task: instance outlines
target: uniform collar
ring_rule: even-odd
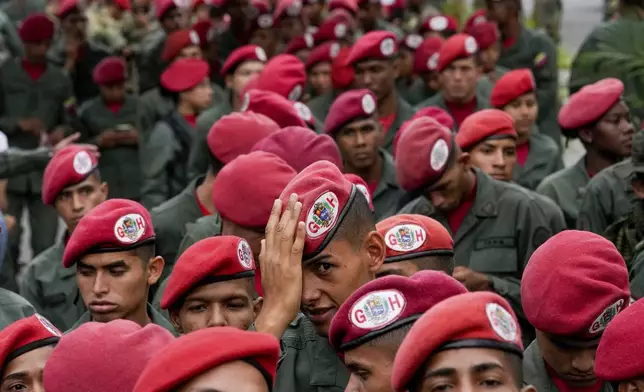
[[[396,189],[398,188],[398,184],[396,180],[396,176],[394,162],[392,156],[384,150],[381,149],[380,152],[383,162],[381,178],[380,179],[372,197],[374,199],[381,194],[391,187]]]
[[[175,336],[179,336],[176,331],[167,319],[158,312],[148,303],[146,306],[148,314],[152,323],[160,326],[167,330]],[[82,325],[86,323],[91,322],[91,316],[89,311],[86,311],[79,319],[70,329],[68,332],[78,329]]]

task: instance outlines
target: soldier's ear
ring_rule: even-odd
[[[633,381],[621,382],[618,385],[617,391],[620,392],[641,392],[643,391],[643,387],[641,382],[636,381],[632,380]]]
[[[148,285],[151,286],[155,284],[159,281],[165,265],[164,259],[160,256],[156,256],[148,260],[147,264],[148,278]]]
[[[521,388],[520,392],[537,392],[536,388],[534,386],[530,385],[527,385],[522,388]]]
[[[578,130],[578,136],[579,138],[583,143],[590,144],[593,142],[593,133],[591,129],[586,127],[585,127]]]
[[[260,296],[253,300],[253,313],[254,311],[253,319],[256,319],[259,314],[260,313],[263,306],[263,297]]]

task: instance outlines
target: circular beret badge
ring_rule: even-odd
[[[242,103],[240,107],[240,112],[243,112],[247,110],[249,106],[250,102],[250,96],[248,92],[247,91],[244,95]]]
[[[257,22],[259,27],[263,29],[269,28],[272,27],[273,23],[273,17],[268,14],[264,14],[259,16]]]
[[[438,16],[433,17],[430,21],[429,26],[431,30],[437,32],[441,32],[444,30],[448,27],[448,21],[446,17],[438,15],[440,16]]]
[[[343,23],[338,23],[334,28],[334,35],[336,39],[338,39],[343,38],[346,34],[347,30],[347,26]]]
[[[355,185],[359,191],[363,194],[368,203],[372,203],[370,194],[368,190],[364,185],[360,184],[355,184]]]
[[[518,337],[518,327],[515,321],[509,312],[499,304],[495,303],[488,303],[486,306],[486,314],[493,330],[498,336],[507,341],[515,341]]]
[[[402,252],[408,252],[416,250],[424,244],[427,238],[427,234],[424,228],[415,224],[403,224],[395,226],[387,231],[384,237],[387,247],[395,251]]]
[[[390,56],[394,54],[395,50],[395,44],[393,39],[391,38],[386,38],[381,42],[380,46],[380,50],[383,56]]]
[[[589,329],[589,333],[595,334],[602,331],[606,328],[608,324],[624,307],[624,299],[620,299],[614,303],[606,308],[597,318],[592,324]]]
[[[201,44],[200,43],[200,41],[199,36],[197,32],[193,30],[192,29],[189,33],[190,40],[192,44],[197,45]]]
[[[307,215],[306,222],[306,226],[307,236],[314,239],[322,236],[330,230],[336,223],[339,212],[339,200],[334,192],[326,192],[316,199],[316,200],[310,208]]]
[[[438,66],[439,54],[438,52],[433,54],[428,58],[427,65],[428,70],[432,71],[436,70]]]
[[[421,44],[423,40],[423,39],[420,35],[414,34],[410,34],[405,38],[405,42],[408,47],[414,49],[414,50],[418,48]]]
[[[288,95],[288,99],[291,101],[298,101],[302,96],[303,89],[301,84],[297,83],[292,89]]]
[[[447,162],[449,155],[449,149],[445,140],[439,139],[432,148],[430,155],[430,164],[431,168],[435,171],[440,171],[444,167]]]
[[[36,318],[37,318],[44,328],[54,335],[60,337],[63,335],[61,331],[52,324],[49,320],[37,313],[35,313]]]
[[[379,329],[388,325],[397,320],[404,311],[406,304],[406,298],[397,290],[383,290],[381,291],[375,291],[367,294],[362,297],[354,304],[349,313],[350,322],[356,327],[361,329],[370,330]]]
[[[262,48],[258,46],[258,47],[255,48],[255,54],[257,59],[262,62],[266,62],[267,60],[267,56],[265,52]]]
[[[470,54],[474,54],[478,49],[478,45],[475,39],[475,38],[470,36],[465,39],[464,46],[466,53]]]
[[[251,251],[249,245],[246,240],[241,239],[238,244],[237,251],[238,259],[243,268],[250,270],[253,269],[253,259]]]
[[[308,106],[300,102],[294,102],[293,106],[296,110],[298,115],[303,121],[307,122],[311,121],[312,117],[312,114]]]
[[[145,232],[146,228],[146,223],[142,216],[138,214],[128,214],[118,219],[114,227],[114,233],[117,240],[122,243],[127,244],[132,244],[139,240]]]
[[[362,108],[364,112],[365,113],[370,115],[374,112],[376,108],[376,104],[374,99],[373,99],[372,95],[368,94],[366,94],[362,97],[361,104]]]
[[[73,159],[73,167],[75,172],[80,175],[86,175],[92,170],[93,166],[92,160],[88,152],[84,151],[80,151],[76,153]]]
[[[340,45],[337,43],[332,43],[329,49],[329,55],[331,58],[335,58],[339,55],[340,51]]]

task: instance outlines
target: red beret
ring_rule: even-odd
[[[267,62],[267,56],[264,50],[260,47],[256,45],[246,45],[236,49],[228,56],[221,69],[221,75],[224,76],[232,72],[241,64],[248,61],[252,61]]]
[[[130,0],[113,0],[116,5],[123,10],[127,11],[131,10],[131,5]]]
[[[402,188],[408,191],[413,191],[429,185],[439,180],[448,166],[449,159],[453,149],[453,139],[451,131],[430,117],[423,117],[407,123],[404,131],[400,135],[396,149],[395,166],[397,179]]]
[[[531,70],[525,68],[512,70],[501,76],[496,82],[490,95],[490,102],[492,106],[501,109],[514,100],[527,93],[535,91],[536,87],[535,81]]]
[[[350,90],[343,93],[334,100],[328,111],[324,126],[324,132],[331,135],[335,134],[348,124],[356,120],[370,118],[374,116],[376,112],[376,99],[373,93],[367,89],[359,89],[357,90]]]
[[[47,165],[43,175],[42,186],[42,202],[47,205],[52,205],[60,193],[67,187],[84,181],[98,166],[98,160],[94,152],[86,148],[76,145],[71,145],[60,150],[55,154]]]
[[[594,369],[597,377],[603,380],[615,382],[641,379],[644,375],[644,365],[641,353],[644,348],[644,336],[641,332],[641,324],[644,320],[644,300],[640,299],[615,316],[603,333],[596,352]]]
[[[498,138],[504,138],[508,137],[516,139],[517,134],[514,128],[514,121],[510,115],[498,109],[484,109],[468,116],[461,125],[455,137],[456,144],[463,150],[467,150],[473,147],[479,143],[491,137]]]
[[[399,46],[407,49],[413,52],[414,52],[419,48],[423,41],[423,37],[417,34],[407,34],[404,38],[400,40]]]
[[[14,322],[0,331],[0,369],[2,369],[12,360],[32,350],[57,343],[62,335],[60,331],[44,317],[38,314],[30,316]]]
[[[161,20],[166,13],[172,9],[176,8],[177,6],[174,1],[175,0],[155,0],[155,10],[156,18],[160,20]]]
[[[403,124],[394,137],[393,144],[393,154],[395,158],[397,145],[400,138],[407,125],[417,118],[427,117],[431,118],[435,120],[440,124],[449,129],[452,130],[454,129],[454,120],[450,114],[446,111],[438,107],[430,106],[417,110],[415,113],[410,119],[403,123]]]
[[[207,136],[207,143],[211,154],[218,159],[221,163],[226,164],[241,155],[249,153],[256,143],[272,133],[280,130],[279,125],[269,118],[261,114],[253,112],[234,112],[221,118],[213,124]]]
[[[320,160],[324,160],[329,161],[337,166],[340,170],[344,170],[341,155],[338,147],[334,140],[327,135],[320,135],[308,128],[294,126],[283,128],[281,131],[275,132],[260,140],[254,145],[251,151],[262,151],[274,154],[281,158],[297,172],[300,172],[313,163]]]
[[[399,261],[433,255],[449,255],[453,254],[454,243],[452,238],[448,231],[437,221],[433,219],[422,215],[410,214],[399,214],[385,219],[376,224],[376,228],[383,236],[385,240],[386,250],[386,256],[385,263]]]
[[[403,392],[407,390],[412,379],[434,353],[448,349],[477,348],[496,348],[522,356],[523,348],[520,328],[516,316],[508,302],[496,293],[488,292],[473,292],[453,296],[437,303],[420,317],[408,333],[396,354],[392,372],[392,385],[395,392]]]
[[[474,56],[478,51],[478,46],[475,39],[467,34],[459,33],[446,40],[439,52],[437,71],[441,72],[453,62],[459,59]]]
[[[18,31],[20,38],[23,42],[39,42],[53,39],[55,28],[55,23],[44,13],[34,13],[25,18],[20,25]]]
[[[369,191],[368,184],[359,176],[355,174],[351,173],[344,173],[344,177],[349,181],[355,185],[357,189],[364,195],[367,201],[372,212],[375,211],[375,207],[373,205],[371,192]]]
[[[527,319],[536,329],[555,335],[583,338],[597,338],[615,315],[628,306],[630,297],[629,276],[624,259],[612,243],[605,238],[591,232],[567,230],[553,236],[534,251],[524,271],[521,286],[521,294],[522,306]],[[562,323],[562,316],[566,321]]]
[[[398,52],[397,39],[394,33],[387,31],[378,30],[378,31],[369,32],[362,36],[352,47],[347,60],[348,64],[352,65],[357,62],[369,59],[389,59]]]
[[[251,277],[255,276],[255,264],[249,244],[245,239],[234,236],[217,236],[200,240],[188,248],[178,259],[171,273],[160,304],[162,309],[169,309],[179,304],[181,300],[195,288],[205,284]]]
[[[181,92],[192,89],[202,82],[206,78],[208,77],[210,69],[208,63],[202,60],[193,58],[188,58],[184,59],[179,59],[168,66],[161,76],[161,86],[170,91],[175,92]]]
[[[350,207],[357,196],[363,197],[357,194],[357,188],[343,176],[338,167],[327,161],[318,161],[307,167],[288,183],[280,195],[283,209],[286,209],[290,195],[294,193],[298,195],[298,199],[302,204],[302,209],[300,220],[305,222],[306,230],[306,236],[304,250],[304,258],[308,259],[318,254],[327,246],[337,229],[342,224],[343,212]]]
[[[208,47],[208,44],[211,39],[211,33],[214,27],[214,23],[209,20],[200,20],[192,25],[192,30],[196,32],[198,36],[201,48],[203,49]]]
[[[396,276],[386,276],[372,281],[364,285],[354,292],[341,306],[332,320],[329,331],[329,339],[336,352],[348,351],[391,331],[415,322],[422,314],[445,299],[468,292],[466,288],[456,280],[443,272],[433,271],[421,271],[410,277]]]
[[[433,36],[423,41],[415,52],[413,69],[415,73],[421,74],[430,71],[436,71],[438,66],[439,52],[445,41],[441,37]]]
[[[131,391],[149,360],[165,349],[174,339],[171,333],[156,324],[149,324],[144,327],[126,319],[118,319],[107,323],[89,322],[63,336],[46,363],[43,376],[45,389],[49,392],[125,391]]]
[[[271,3],[267,0],[251,0],[250,4],[254,7],[258,14],[269,14],[271,9]]]
[[[273,16],[276,23],[279,23],[280,19],[287,17],[300,17],[302,8],[303,8],[302,0],[278,0]]]
[[[127,66],[125,61],[122,57],[110,56],[101,60],[94,69],[92,75],[95,83],[101,85],[124,82],[127,78]]]
[[[82,218],[69,238],[64,250],[63,261],[63,267],[68,268],[75,264],[78,259],[89,253],[108,252],[116,252],[131,249],[147,243],[153,242],[155,238],[155,232],[149,212],[140,204],[134,201],[125,199],[110,199],[100,204],[89,212]]]
[[[70,13],[75,12],[79,10],[79,5],[78,0],[62,0],[59,5],[56,15],[59,19],[63,19],[64,18]]]
[[[487,21],[483,21],[464,30],[465,33],[470,35],[475,38],[480,50],[484,50],[487,49],[497,42],[499,42],[500,36],[497,26],[495,23]]]
[[[343,47],[340,51],[337,57],[332,61],[332,73],[331,75],[333,88],[337,90],[343,90],[348,88],[354,83],[354,69],[347,61],[351,49],[347,47]]]
[[[319,28],[313,35],[314,41],[316,45],[320,44],[327,41],[336,41],[350,37],[353,32],[353,26],[354,22],[350,14],[344,12],[340,9],[337,9],[332,16],[323,21]]]
[[[296,171],[276,155],[260,151],[256,151],[245,155],[241,155],[223,167],[217,175],[213,184],[213,203],[221,217],[246,228],[264,228],[268,221],[273,204],[287,184],[295,177]]]
[[[448,15],[435,15],[427,18],[419,28],[419,33],[423,34],[427,32],[436,32],[440,33],[445,32],[450,32],[454,33],[458,31],[458,24],[457,20],[453,17]]]
[[[349,11],[353,15],[357,15],[357,2],[354,0],[330,0],[328,6],[328,11],[330,12],[339,9],[343,9]]]
[[[294,55],[298,52],[302,50],[310,50],[314,45],[314,39],[310,32],[302,35],[296,36],[291,39],[287,45],[284,53]]]
[[[487,16],[487,9],[479,9],[474,12],[466,21],[464,25],[464,31],[465,31],[475,25],[488,21]]]
[[[245,93],[240,111],[251,111],[262,114],[270,118],[274,121],[282,128],[290,126],[296,126],[307,127],[307,122],[301,117],[306,113],[297,109],[293,102],[289,101],[284,97],[274,92],[257,89],[251,89]]]
[[[299,101],[303,95],[307,80],[307,76],[304,63],[298,58],[292,55],[286,54],[282,54],[274,57],[267,63],[259,77],[258,82],[258,88],[262,90],[272,91],[292,101]]]
[[[315,47],[310,53],[307,59],[306,69],[309,70],[318,64],[324,62],[331,63],[335,57],[339,54],[340,50],[340,45],[336,42],[328,41],[324,43]]]
[[[598,120],[620,100],[624,91],[624,85],[619,79],[613,78],[605,78],[593,84],[584,86],[581,90],[571,96],[567,102],[561,109],[558,116],[558,121],[562,128],[567,129],[576,129],[589,124],[593,123]]]
[[[200,46],[200,42],[199,35],[193,30],[189,30],[181,30],[175,31],[169,34],[165,41],[161,57],[164,62],[171,62],[177,57],[184,48],[192,46]]]
[[[250,360],[262,369],[261,374],[269,376],[268,390],[272,390],[272,386],[276,371],[280,350],[279,342],[273,336],[258,332],[245,331],[230,327],[215,327],[202,329],[182,336],[171,343],[145,367],[135,387],[132,392],[165,392],[177,388],[203,373],[222,365],[237,361]],[[231,373],[230,377],[236,376]]]

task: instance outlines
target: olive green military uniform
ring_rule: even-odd
[[[18,120],[25,118],[39,118],[49,133],[56,127],[68,122],[65,102],[69,103],[73,96],[71,82],[59,68],[50,64],[36,82],[22,68],[20,59],[11,59],[3,64],[0,70],[0,128],[7,136],[10,146],[33,150],[41,145],[41,138],[18,129]],[[42,252],[54,243],[57,232],[58,220],[55,210],[49,206],[43,205],[41,199],[42,170],[38,170],[25,175],[13,177],[8,181],[7,192],[9,207],[7,213],[14,216],[17,222],[21,222],[24,206],[29,207],[30,227],[38,227],[38,235],[31,236],[31,244],[35,254]],[[17,249],[22,231],[19,224],[10,234],[12,247],[13,260],[17,261]]]
[[[24,298],[31,302],[38,312],[49,320],[62,331],[67,330],[82,316],[86,309],[82,300],[79,296],[78,287],[76,281],[76,267],[68,268],[63,267],[64,242],[59,242],[40,254],[27,266],[23,276],[19,281],[20,293]]]
[[[377,186],[372,196],[372,201],[375,211],[375,218],[377,222],[396,214],[400,200],[403,197],[404,193],[400,188],[396,180],[396,176],[393,158],[388,152],[381,151],[381,156],[383,160],[382,174]]]
[[[539,106],[538,124],[543,133],[553,138],[556,143],[560,144],[561,132],[557,120],[558,110],[559,112],[557,51],[553,42],[545,33],[532,30],[522,27],[515,43],[509,48],[503,48],[497,64],[508,69],[530,68],[534,76],[537,88],[537,95]]]
[[[557,144],[549,137],[541,133],[537,129],[533,129],[532,133],[529,139],[529,151],[524,167],[516,163],[513,170],[513,180],[520,185],[526,188],[533,190],[540,184],[545,177],[563,168],[563,164]]]
[[[150,318],[152,323],[160,326],[172,333],[174,336],[178,336],[177,332],[168,320],[158,312],[149,304],[147,304],[147,312]],[[91,314],[87,310],[66,333],[75,330],[84,324],[92,321]]]
[[[475,168],[476,178],[476,196],[472,206],[456,233],[452,233],[446,217],[438,212],[425,197],[420,197],[405,205],[399,213],[417,213],[431,217],[442,223],[454,237],[455,260],[457,264],[488,275],[493,290],[507,299],[519,317],[525,331],[532,331],[523,314],[520,297],[520,282],[524,268],[534,250],[553,235],[548,218],[548,213],[544,210],[542,202],[537,202],[534,195],[517,185],[497,181]]]
[[[438,93],[422,102],[416,106],[416,109],[420,109],[431,106],[438,107],[446,111],[451,114],[445,100],[444,96],[442,92],[438,92]],[[485,109],[490,108],[489,97],[489,90],[486,92],[485,88],[478,82],[476,90],[476,106],[475,111],[479,111]],[[455,124],[456,127],[460,126],[460,124]]]
[[[188,172],[189,178],[194,178],[205,174],[209,168],[211,163],[210,152],[207,142],[207,137],[211,127],[216,122],[222,117],[229,114],[233,111],[229,92],[226,97],[217,106],[210,108],[199,115],[196,124],[196,135],[194,139],[190,154],[188,166]]]
[[[434,95],[436,93],[428,90],[425,83],[422,79],[418,78],[413,80],[412,84],[407,84],[403,81],[399,79],[396,84],[397,91],[404,100],[412,106],[415,106]]]
[[[120,145],[107,149],[101,149],[101,157],[99,163],[99,169],[103,180],[110,184],[109,195],[112,198],[121,198],[139,200],[141,195],[141,164],[139,160],[139,145]],[[119,110],[116,114],[108,108],[100,97],[92,99],[81,106],[78,116],[78,129],[86,141],[97,144],[100,136],[103,132],[109,129],[118,131],[118,125],[128,125],[137,130],[141,130],[139,98],[128,95]]]
[[[165,261],[165,265],[161,279],[165,279],[171,272],[176,260],[176,253],[180,243],[186,231],[185,224],[198,220],[203,215],[196,198],[196,188],[203,180],[203,176],[200,179],[194,180],[179,194],[151,210],[151,214],[152,220],[156,235],[156,249],[157,255],[162,256]]]
[[[16,29],[16,25],[4,11],[0,11],[0,63],[12,58],[22,57],[24,51],[23,46]],[[1,7],[6,11],[7,2]]]
[[[386,150],[390,155],[393,150],[393,141],[396,134],[404,122],[411,118],[415,113],[414,109],[405,101],[399,96],[398,98],[397,105],[396,116],[394,121],[391,126],[386,132],[382,148]]]
[[[394,24],[389,22],[382,18],[378,18],[375,23],[375,27],[371,31],[386,31],[394,33],[399,40],[403,39],[405,34],[401,28]],[[367,32],[371,32],[369,31],[363,31],[359,29],[356,31],[355,38],[357,40]]]
[[[330,344],[327,338],[317,334],[311,322],[303,314],[299,314],[289,326],[281,338],[282,353],[281,360],[277,372],[274,392],[341,392],[345,390],[349,379],[349,373],[342,361]]]
[[[178,112],[174,111],[167,117],[156,124],[148,139],[140,148],[140,159],[142,167],[141,200],[143,205],[149,209],[158,205],[180,193],[189,184],[188,171],[188,161],[192,144],[195,137],[195,130]]]
[[[537,192],[550,198],[560,207],[563,212],[568,229],[572,229],[576,228],[577,220],[582,202],[588,182],[590,181],[590,177],[585,167],[585,155],[574,165],[552,174],[545,178],[537,188]]]
[[[47,2],[43,0],[9,0],[11,1],[4,2],[1,7],[3,11],[9,19],[9,22],[16,26],[30,14],[38,12],[44,12],[46,7]]]
[[[32,171],[43,171],[51,157],[53,153],[51,149],[45,147],[41,147],[33,150],[11,149],[4,152],[0,153],[0,178],[7,178],[28,173]]]
[[[30,316],[37,312],[28,301],[17,294],[0,287],[0,332],[2,330],[14,322],[23,318]]]
[[[584,86],[598,81],[607,77],[614,77],[623,81],[625,88],[624,97],[632,113],[640,119],[644,119],[644,77],[642,71],[640,50],[641,46],[640,40],[632,37],[644,37],[644,25],[643,20],[636,9],[624,9],[618,18],[595,27],[582,44],[571,65],[569,84],[570,95],[577,92]]]
[[[635,249],[636,255],[633,260],[632,265],[630,272],[630,280],[631,296],[636,300],[644,297],[644,241],[638,244]]]
[[[555,43],[560,43],[560,35],[563,7],[562,0],[534,0],[534,9],[533,18],[537,27],[543,29]]]
[[[232,29],[227,29],[221,34],[219,44],[217,51],[219,58],[222,64],[223,64],[230,54],[235,50],[243,45],[234,35]]]
[[[307,103],[307,105],[315,118],[324,123],[326,117],[333,102],[337,97],[340,94],[332,90],[332,92],[328,92],[316,97]]]
[[[137,63],[139,82],[139,93],[142,94],[147,91],[158,86],[161,75],[167,64],[161,60],[161,56],[167,35],[162,29],[141,44],[141,51],[137,59]]]
[[[632,206],[631,202],[635,199],[630,182],[630,178],[633,168],[630,158],[604,169],[594,176],[588,183],[585,191],[577,221],[577,228],[603,235],[608,226],[624,215],[628,214]]]
[[[523,364],[523,380],[524,384],[528,384],[534,386],[537,391],[552,392],[559,392],[557,387],[549,376],[546,369],[544,360],[541,354],[535,339],[527,348],[524,353]],[[609,383],[603,383],[600,392],[614,392]]]

